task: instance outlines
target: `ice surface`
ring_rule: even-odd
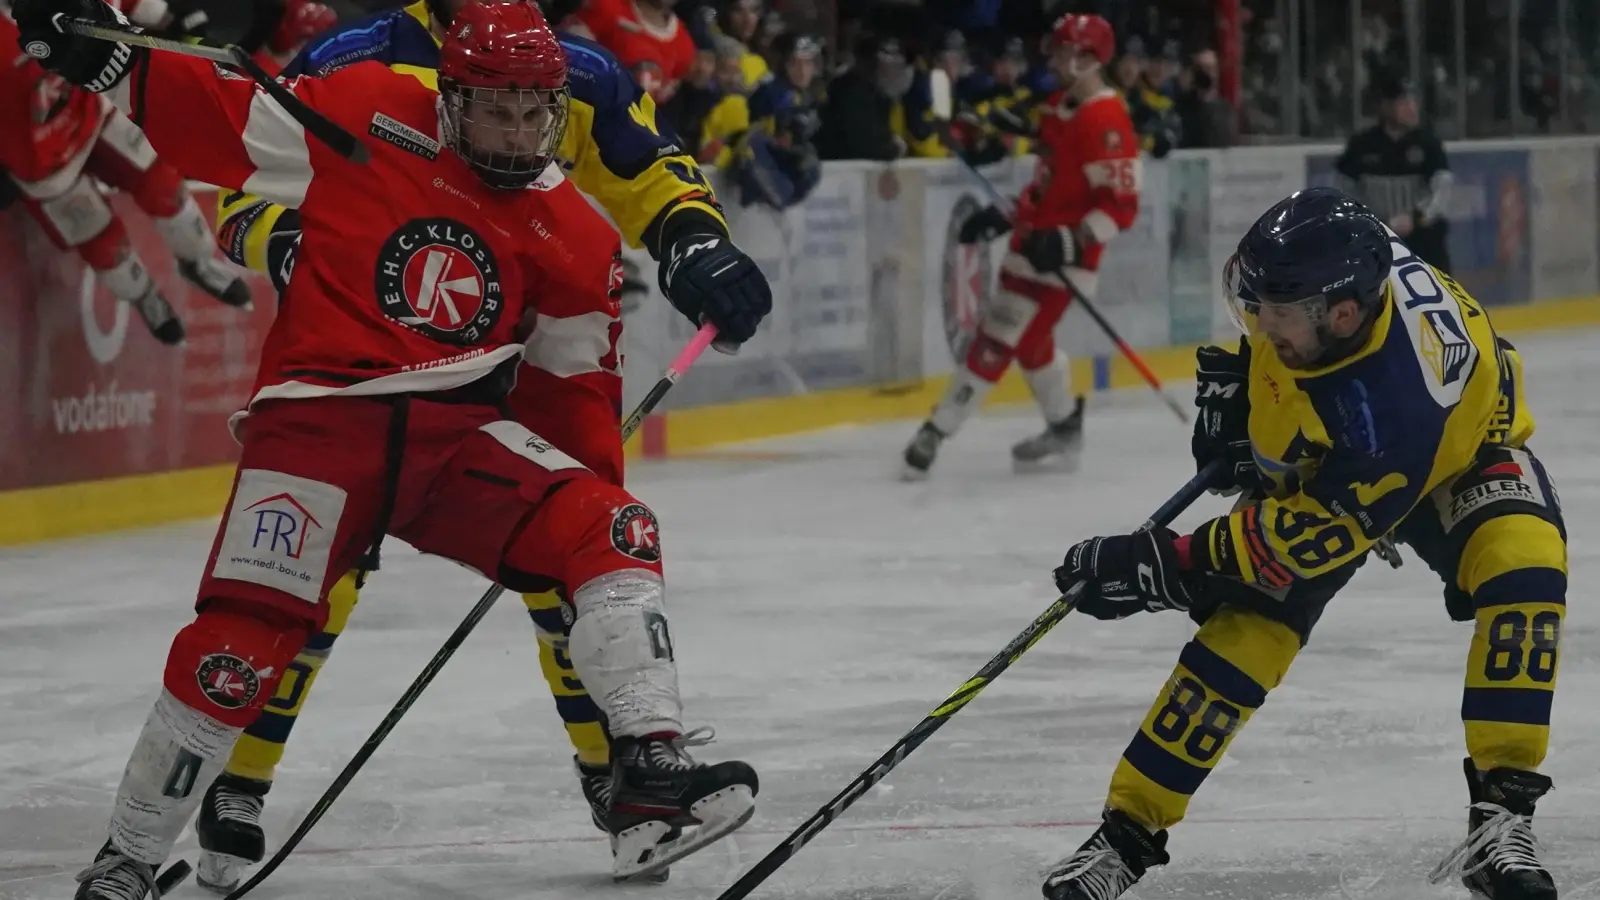
[[[289,863],[254,894],[261,898],[492,900],[713,897],[977,669],[1053,599],[1048,574],[1073,539],[1135,526],[1189,474],[1188,433],[1154,400],[1134,390],[1092,407],[1080,474],[1012,476],[1006,448],[1037,425],[1022,410],[981,419],[947,447],[930,483],[906,486],[891,479],[912,422],[830,432],[694,460],[635,466],[631,483],[661,513],[668,552],[669,600],[690,724],[714,723],[721,737],[703,756],[748,758],[762,773],[758,817],[733,839],[679,865],[665,887],[611,885],[605,844],[591,827],[570,768],[570,749],[536,665],[533,633],[517,600],[503,599]],[[1400,572],[1370,563],[1328,612],[1310,646],[1207,783],[1173,836],[1174,861],[1139,887],[1142,898],[1465,898],[1460,885],[1427,886],[1426,873],[1465,833],[1459,693],[1470,627],[1447,622],[1436,579],[1413,557]],[[1037,897],[1040,869],[1088,836],[1113,766],[1191,629],[1168,613],[1106,625],[1073,616],[752,896],[786,900],[996,900]],[[185,621],[212,529],[198,524],[4,552],[0,557],[0,900],[64,899],[102,838],[112,792],[155,690],[170,637]],[[1600,429],[1600,334],[1523,338],[1540,430],[1534,445],[1560,484],[1572,537],[1572,594],[1548,764],[1557,789],[1542,804],[1538,828],[1566,900],[1600,896],[1597,632],[1593,610],[1600,483],[1594,464]],[[323,673],[270,795],[266,821],[275,841],[290,831],[485,587],[471,573],[393,544]],[[1209,497],[1184,523],[1224,503]]]

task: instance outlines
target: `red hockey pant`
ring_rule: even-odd
[[[659,541],[653,514],[619,486],[609,484],[489,404],[445,402],[419,397],[337,398],[262,402],[242,426],[243,450],[231,496],[198,595],[199,616],[175,638],[165,673],[166,687],[186,704],[229,726],[247,727],[274,691],[284,668],[328,617],[327,589],[352,568],[385,531],[422,551],[455,560],[517,591],[563,589],[566,596],[597,576],[637,568],[661,574]]]

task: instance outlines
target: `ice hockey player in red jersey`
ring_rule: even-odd
[[[559,587],[574,619],[568,646],[575,670],[604,710],[613,736],[611,822],[618,835],[617,875],[652,872],[733,831],[753,814],[756,773],[745,763],[697,764],[685,752],[697,733],[685,732],[665,608],[659,526],[650,508],[542,436],[502,416],[499,405],[524,354],[523,334],[578,274],[614,278],[612,266],[590,267],[578,250],[595,236],[563,234],[538,187],[559,144],[567,113],[567,69],[559,44],[530,0],[471,3],[457,15],[441,49],[438,91],[372,62],[285,83],[300,100],[363,138],[371,162],[354,164],[319,143],[251,81],[199,60],[62,34],[52,23],[58,14],[116,21],[100,0],[21,0],[15,10],[24,48],[70,82],[96,87],[125,109],[179,168],[197,178],[299,209],[302,237],[294,273],[267,341],[253,398],[233,424],[243,447],[234,485],[197,597],[197,617],[172,641],[159,696],[121,780],[106,844],[79,878],[78,900],[142,900],[235,740],[273,694],[287,666],[328,616],[327,588],[387,534],[488,575],[516,592]],[[575,334],[546,348],[571,363],[582,349],[611,356],[606,340]],[[676,827],[683,836],[657,844]]]
[[[176,169],[158,157],[139,129],[104,99],[43,70],[19,49],[15,23],[0,13],[0,169],[15,185],[25,207],[58,248],[77,252],[112,296],[133,306],[157,340],[170,345],[183,342],[182,321],[152,279],[147,266],[130,243],[125,227],[95,183],[95,178],[129,193],[152,221],[177,260],[178,271],[186,280],[230,306],[248,306],[251,296],[247,283],[217,258],[210,227]],[[148,0],[138,6],[146,11],[155,4]]]
[[[1012,447],[1013,460],[1024,466],[1057,456],[1070,465],[1081,443],[1082,409],[1071,388],[1068,358],[1056,345],[1052,333],[1074,297],[1057,274],[1063,271],[1078,291],[1092,298],[1106,244],[1132,225],[1137,214],[1141,174],[1139,148],[1124,101],[1103,77],[1114,50],[1114,33],[1105,19],[1094,15],[1066,15],[1053,26],[1050,68],[1065,85],[1038,108],[1037,143],[1040,159],[1033,183],[1021,194],[1013,220],[991,205],[964,222],[959,239],[968,244],[988,242],[1011,232],[1010,248],[1003,262],[997,295],[982,312],[978,329],[944,396],[904,452],[906,478],[925,478],[942,441],[954,434],[981,404],[1014,360],[1047,422],[1045,431]]]
[[[642,88],[659,104],[664,104],[674,95],[681,80],[688,75],[696,55],[696,49],[687,27],[673,10],[677,0],[586,0],[576,15],[577,20],[593,39],[615,54]]]

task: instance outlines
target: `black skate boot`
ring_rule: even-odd
[[[182,321],[168,301],[155,286],[151,285],[141,297],[127,302],[138,312],[152,335],[161,343],[170,346],[182,345],[185,340],[185,331]]]
[[[1492,900],[1556,900],[1557,892],[1551,876],[1538,859],[1540,849],[1530,824],[1537,800],[1553,787],[1549,777],[1527,771],[1499,767],[1480,774],[1469,757],[1463,762],[1472,802],[1469,811],[1469,837],[1430,873],[1430,882],[1437,883],[1458,875],[1473,894]]]
[[[614,836],[614,878],[621,880],[662,871],[670,864],[697,851],[741,827],[753,814],[758,785],[756,772],[745,762],[730,761],[709,765],[694,762],[683,749],[711,742],[711,729],[698,729],[677,737],[613,738],[612,759],[611,806],[606,818],[607,831]],[[673,838],[674,829],[688,829]]]
[[[575,758],[575,764],[584,796],[589,804],[593,823],[598,829],[609,834],[612,853],[615,859],[618,843],[617,836],[611,833],[607,823],[611,808],[610,801],[612,793],[612,770],[609,765],[597,766],[585,764]],[[648,875],[637,876],[630,880],[654,883],[665,883],[668,879],[671,870],[663,868]],[[675,826],[661,840],[670,842],[681,836],[681,829]]]
[[[218,260],[213,258],[193,261],[177,259],[177,268],[183,278],[228,306],[247,310],[253,307],[252,297],[248,284],[239,274],[230,270]]]
[[[1164,830],[1151,834],[1120,811],[1108,809],[1103,812],[1103,824],[1078,851],[1054,867],[1045,880],[1042,892],[1046,900],[1112,900],[1119,897],[1140,879],[1150,866],[1166,864],[1170,858],[1165,849],[1168,833]]]
[[[936,456],[940,445],[946,436],[930,422],[924,422],[904,452],[904,468],[901,480],[910,481],[918,481],[926,478]]]
[[[129,858],[108,841],[97,854],[93,863],[74,877],[78,884],[73,900],[144,900],[147,896],[152,900],[160,900],[161,896],[177,887],[189,873],[190,867],[182,861],[173,864],[158,879],[154,866]]]
[[[265,854],[265,840],[260,818],[270,783],[224,773],[217,778],[204,797],[195,830],[202,849],[198,862],[197,881],[202,887],[225,895],[236,888],[249,866],[261,861]]]
[[[1014,467],[1020,470],[1032,469],[1048,461],[1057,462],[1060,469],[1072,470],[1076,468],[1082,445],[1084,397],[1080,395],[1076,399],[1074,411],[1063,420],[1049,424],[1043,432],[1015,444],[1011,450]]]

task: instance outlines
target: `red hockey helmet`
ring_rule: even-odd
[[[1056,20],[1051,36],[1052,46],[1069,46],[1090,52],[1104,65],[1109,64],[1115,52],[1115,36],[1111,24],[1100,15],[1086,14],[1067,14]]]
[[[439,85],[444,102],[443,122],[446,140],[486,183],[495,188],[521,189],[536,181],[553,160],[565,135],[569,106],[568,70],[564,51],[533,0],[471,0],[456,13],[441,46]]]

